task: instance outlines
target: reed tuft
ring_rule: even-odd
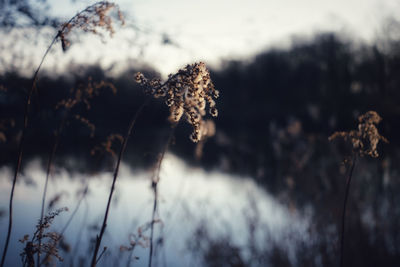
[[[97,30],[97,28],[101,28],[108,32],[111,37],[115,32],[113,25],[113,19],[107,14],[112,10],[116,10],[118,14],[118,19],[123,26],[125,23],[124,18],[122,13],[119,9],[118,5],[105,1],[101,1],[87,8],[78,14],[69,21],[63,24],[61,29],[58,33],[58,37],[61,39],[62,48],[64,52],[67,50],[71,43],[68,36],[73,29],[79,29],[85,32],[90,32],[98,35],[103,36],[102,33]]]
[[[55,211],[51,212],[42,219],[41,218],[36,226],[36,230],[30,241],[29,239],[29,235],[26,235],[21,239],[19,241],[24,244],[26,243],[25,247],[21,255],[24,266],[39,266],[44,263],[44,264],[48,265],[54,261],[54,259],[58,259],[59,261],[63,261],[63,258],[60,256],[57,248],[58,244],[62,237],[60,233],[49,231],[48,230],[51,226],[55,217],[59,215],[62,211],[68,211],[68,208],[60,208]],[[44,254],[46,255],[43,262],[37,262],[35,265],[34,256],[36,254]],[[44,239],[47,242],[39,242]]]
[[[350,141],[354,152],[361,156],[367,155],[375,158],[379,156],[377,149],[377,146],[380,140],[381,141],[388,143],[387,139],[381,135],[379,133],[376,125],[380,123],[382,119],[377,112],[373,111],[369,111],[359,117],[358,120],[359,122],[357,130],[352,130],[348,132],[336,132],[329,137],[329,142],[342,137],[345,141]]]
[[[215,89],[214,85],[211,80],[209,72],[203,62],[199,62],[185,67],[173,75],[169,75],[168,80],[162,84],[160,79],[155,79],[149,80],[140,72],[135,75],[136,82],[143,86],[146,93],[151,95],[155,98],[163,98],[170,111],[169,121],[174,124],[178,122],[184,116],[188,123],[192,125],[193,129],[190,139],[196,143],[200,141],[210,133],[209,123],[204,120],[206,113],[206,106],[208,103],[208,113],[213,117],[218,117],[218,112],[215,101],[219,96],[219,91]]]

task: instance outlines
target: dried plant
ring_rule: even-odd
[[[388,143],[388,140],[384,137],[380,135],[376,126],[382,119],[377,112],[373,111],[368,111],[368,112],[358,117],[359,122],[357,130],[352,130],[348,132],[336,132],[328,138],[331,141],[342,137],[346,141],[350,141],[354,152],[361,156],[367,155],[375,158],[379,156],[377,150],[377,146],[380,140],[381,141]]]
[[[343,204],[341,220],[340,243],[340,266],[342,267],[344,263],[343,255],[344,251],[345,216],[351,181],[358,156],[363,156],[365,155],[374,158],[378,157],[377,146],[379,141],[388,142],[386,138],[380,135],[376,126],[383,119],[374,111],[369,111],[358,117],[359,122],[357,130],[353,130],[348,132],[336,132],[328,138],[331,141],[342,137],[345,141],[350,141],[352,148],[352,152],[353,156],[351,161],[350,170],[346,180],[345,195]]]
[[[101,89],[106,88],[110,88],[115,95],[117,90],[113,84],[108,82],[103,81],[99,82],[93,82],[92,77],[89,77],[86,85],[81,84],[76,88],[72,88],[70,91],[70,96],[60,101],[56,104],[56,110],[59,109],[64,108],[66,112],[65,112],[58,128],[55,132],[55,138],[51,153],[50,154],[47,166],[46,177],[42,198],[41,219],[43,219],[45,202],[46,202],[46,198],[48,182],[52,171],[54,158],[59,144],[61,134],[64,128],[66,121],[70,114],[72,109],[77,106],[82,105],[88,110],[91,108],[90,102],[94,97],[99,95]],[[88,119],[78,114],[73,115],[73,119],[74,118],[89,128],[91,133],[90,136],[94,137],[95,125],[91,123]],[[49,208],[52,206],[53,201],[50,201]],[[38,262],[40,262],[40,254],[38,254]],[[41,241],[39,237],[39,245]]]
[[[143,248],[145,248],[149,247],[150,240],[149,237],[144,234],[144,232],[148,230],[150,228],[150,224],[145,224],[147,225],[142,226],[137,229],[137,234],[129,234],[128,239],[129,237],[129,244],[127,245],[121,245],[120,248],[120,252],[130,252],[130,254],[128,258],[127,266],[130,266],[133,259],[137,260],[140,258],[136,256],[134,257],[133,258],[133,253],[136,247],[139,246]]]
[[[216,90],[211,80],[209,72],[203,62],[198,62],[187,66],[179,71],[175,74],[169,76],[167,81],[162,84],[160,79],[156,79],[148,80],[141,72],[137,73],[135,77],[136,81],[144,87],[145,92],[156,98],[162,98],[170,109],[169,122],[176,123],[184,116],[188,123],[192,125],[193,129],[190,139],[194,142],[198,142],[204,138],[209,132],[204,117],[206,114],[206,105],[208,102],[208,110],[210,115],[214,117],[218,116],[218,111],[216,107],[215,99],[219,97],[219,91]]]
[[[209,112],[213,117],[217,116],[216,102],[213,100],[219,96],[219,92],[215,89],[210,77],[209,73],[204,63],[200,62],[187,66],[174,75],[170,75],[167,81],[163,83],[158,79],[149,80],[145,78],[143,74],[139,73],[135,74],[135,80],[143,86],[145,92],[156,98],[164,98],[170,109],[169,121],[173,124],[173,128],[179,122],[184,114],[194,129],[190,139],[194,142],[198,142],[207,134],[204,121],[206,103],[209,103]],[[102,226],[99,234],[96,238],[95,248],[91,263],[92,267],[96,266],[98,260],[97,256],[107,223],[110,206],[119,170],[121,160],[133,128],[139,115],[150,99],[147,99],[139,108],[133,116],[129,124],[127,132],[123,139],[122,145],[120,149],[108,200]],[[153,180],[152,185],[155,193],[155,197],[152,220],[152,225],[154,225],[154,215],[157,208],[157,198],[156,186],[159,179]],[[160,166],[163,157],[158,161]],[[150,247],[150,256],[153,250]]]
[[[68,211],[68,208],[62,208],[55,211],[51,212],[42,219],[44,220],[40,220],[36,226],[36,230],[31,239],[29,241],[29,235],[26,235],[21,239],[19,241],[24,244],[26,243],[24,250],[21,254],[23,265],[29,267],[40,266],[42,263],[47,265],[54,261],[54,259],[58,259],[59,261],[63,261],[62,257],[59,255],[57,247],[58,244],[61,239],[61,234],[53,231],[49,231],[55,217],[59,215],[62,211]],[[37,262],[35,265],[34,256],[36,254],[43,254],[47,255],[46,256],[43,262]],[[39,243],[39,240],[44,240],[47,241],[43,243]]]
[[[170,110],[170,114],[168,119],[172,125],[171,133],[167,143],[160,155],[157,162],[156,172],[152,180],[152,186],[154,198],[151,226],[149,261],[148,266],[151,267],[152,263],[154,223],[158,204],[158,196],[157,187],[160,179],[159,175],[162,161],[172,139],[175,127],[182,117],[185,117],[188,123],[192,125],[193,131],[189,138],[194,142],[198,143],[195,153],[197,158],[201,157],[205,139],[215,134],[215,125],[213,121],[204,119],[207,103],[209,114],[215,118],[218,114],[215,99],[219,97],[219,91],[215,89],[214,85],[211,80],[209,72],[203,62],[199,62],[185,67],[173,75],[169,75],[168,79],[163,83],[157,78],[149,80],[140,72],[135,75],[136,82],[143,86],[146,93],[156,98],[162,98]]]
[[[75,15],[67,22],[62,25],[46,50],[33,76],[32,85],[27,95],[24,113],[22,134],[19,143],[17,160],[10,194],[9,209],[9,220],[7,234],[3,251],[0,267],[4,266],[11,234],[13,221],[13,199],[16,183],[21,166],[25,138],[28,127],[29,119],[29,112],[33,93],[37,88],[36,86],[40,70],[46,58],[56,41],[60,39],[64,52],[70,44],[67,38],[72,29],[81,29],[84,31],[89,31],[97,34],[96,28],[103,28],[112,35],[113,31],[112,22],[111,18],[107,14],[112,9],[117,9],[119,18],[123,24],[124,22],[122,14],[119,10],[117,5],[105,1],[101,1],[89,6]]]
[[[170,133],[168,140],[161,153],[159,154],[154,173],[151,180],[151,189],[152,187],[154,197],[153,202],[153,206],[152,215],[150,223],[150,238],[149,242],[150,244],[149,257],[148,266],[150,267],[152,266],[153,250],[154,228],[155,223],[161,222],[161,220],[160,219],[156,219],[156,213],[158,213],[158,186],[160,179],[160,177],[161,165],[169,146],[173,139],[175,127],[172,127]],[[174,126],[176,125],[175,123]]]
[[[114,158],[118,157],[117,156],[117,155],[114,148],[115,144],[116,141],[120,143],[121,145],[123,142],[123,137],[119,134],[112,134],[108,136],[106,141],[102,142],[101,145],[98,145],[94,147],[91,151],[91,155],[95,155],[97,153],[108,153]]]
[[[119,8],[116,4],[105,1],[102,1],[88,7],[84,10],[75,16],[69,21],[63,24],[61,29],[59,30],[58,35],[61,41],[63,51],[67,50],[71,43],[68,37],[73,29],[77,29],[95,34],[102,36],[101,32],[98,31],[98,29],[103,29],[108,32],[111,36],[115,33],[114,28],[112,22],[112,18],[107,14],[112,10],[116,10],[118,14],[118,19],[120,20],[121,24],[125,23],[123,15]]]
[[[99,257],[97,256],[101,243],[107,224],[108,217],[112,198],[114,191],[119,171],[120,164],[122,160],[122,157],[127,146],[128,141],[133,129],[139,115],[150,100],[148,98],[139,108],[134,114],[130,122],[126,133],[123,139],[122,144],[119,151],[118,157],[114,171],[112,184],[111,186],[109,195],[102,225],[100,231],[99,235],[96,236],[94,253],[93,254],[91,262],[91,266],[94,267],[96,266],[103,253]],[[106,250],[104,248],[103,252]]]
[[[88,111],[91,107],[90,101],[95,97],[99,95],[101,91],[101,89],[108,88],[115,94],[117,93],[117,89],[112,83],[104,81],[97,82],[93,82],[93,78],[89,76],[87,84],[79,84],[78,87],[70,89],[70,96],[60,101],[56,104],[56,110],[62,107],[69,110],[82,103]]]

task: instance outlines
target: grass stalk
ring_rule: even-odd
[[[160,175],[161,165],[164,158],[166,152],[173,138],[174,131],[176,126],[176,124],[172,126],[169,136],[168,140],[161,153],[159,156],[156,167],[156,171],[154,176],[152,180],[152,186],[154,197],[152,215],[150,226],[150,241],[149,258],[148,267],[152,267],[153,249],[153,242],[154,232],[155,216],[157,211],[158,201],[158,183],[160,179]]]
[[[139,108],[135,113],[132,118],[129,124],[128,129],[122,143],[119,153],[118,158],[114,172],[113,179],[108,200],[102,225],[99,235],[96,238],[96,242],[91,264],[92,267],[95,267],[98,261],[97,256],[101,243],[107,224],[108,216],[111,202],[116,182],[118,176],[119,168],[122,158],[124,152],[126,148],[128,140],[131,134],[133,128],[139,115],[143,109],[148,103],[151,99],[149,97]]]
[[[344,267],[344,248],[345,228],[345,217],[347,204],[349,193],[352,178],[354,169],[356,164],[357,157],[357,153],[354,153],[349,173],[346,180],[346,185],[343,206],[341,218],[341,222],[340,243],[340,267]]]
[[[24,148],[24,144],[28,127],[29,119],[29,112],[33,93],[37,87],[37,82],[41,68],[49,52],[69,23],[71,23],[74,19],[87,10],[88,10],[98,4],[97,2],[81,11],[71,18],[68,22],[64,24],[52,40],[50,44],[46,50],[37,68],[34,73],[32,81],[32,85],[28,92],[25,104],[25,107],[23,119],[23,125],[22,134],[19,142],[17,159],[15,168],[14,175],[12,182],[12,186],[10,194],[9,207],[9,218],[7,234],[3,251],[2,256],[0,267],[4,267],[4,265],[7,254],[10,238],[12,232],[13,218],[13,200],[15,189],[16,182],[21,168],[22,159]]]
[[[12,230],[13,218],[13,200],[15,189],[16,181],[17,181],[21,166],[23,153],[24,149],[24,143],[28,127],[29,119],[29,111],[31,103],[32,96],[34,91],[35,90],[39,72],[44,61],[50,50],[58,38],[58,33],[53,39],[42,58],[40,63],[34,74],[32,85],[28,93],[27,98],[25,104],[25,108],[23,122],[23,128],[21,137],[19,142],[18,149],[18,153],[16,165],[14,172],[14,176],[12,182],[12,186],[10,194],[9,207],[9,221],[7,235],[3,251],[1,263],[1,267],[5,266],[4,265],[8,249],[9,242]]]
[[[44,215],[44,209],[46,200],[48,184],[49,179],[52,172],[54,159],[58,146],[61,132],[62,132],[67,116],[68,115],[65,115],[61,122],[61,123],[55,135],[54,143],[50,154],[47,166],[46,174],[46,178],[43,192],[42,197],[41,213],[40,218],[40,224],[42,223]],[[41,265],[40,256],[40,249],[37,255],[37,261],[39,267]],[[41,238],[40,236],[38,240],[39,248],[41,247]]]

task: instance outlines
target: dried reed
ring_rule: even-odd
[[[160,173],[162,162],[164,158],[165,154],[169,147],[173,139],[174,133],[174,131],[177,125],[175,122],[172,126],[167,142],[164,147],[162,151],[159,155],[157,160],[155,172],[152,178],[151,189],[152,187],[154,197],[153,204],[152,217],[150,223],[150,241],[149,257],[148,266],[150,267],[152,266],[153,250],[154,224],[160,220],[155,220],[155,216],[157,212],[158,204],[158,184],[160,180]]]
[[[159,79],[148,80],[142,73],[136,73],[136,81],[144,87],[146,92],[156,98],[163,98],[166,104],[170,109],[170,116],[168,118],[172,125],[171,133],[165,146],[158,159],[155,174],[152,180],[152,188],[154,196],[153,208],[151,221],[150,246],[148,266],[152,267],[153,249],[153,242],[155,215],[157,211],[158,201],[158,194],[157,190],[160,177],[161,164],[173,137],[174,130],[177,125],[183,116],[186,117],[187,122],[192,125],[193,129],[190,139],[196,143],[200,142],[197,147],[196,153],[200,158],[205,138],[215,135],[215,124],[210,120],[204,120],[205,113],[207,102],[209,106],[209,114],[215,118],[218,114],[216,107],[215,99],[219,97],[219,91],[215,89],[210,77],[210,74],[203,62],[199,62],[185,67],[173,75],[169,75],[168,80],[162,84]]]
[[[374,111],[368,111],[368,112],[358,117],[359,122],[357,130],[353,130],[348,132],[336,132],[328,138],[331,141],[342,137],[346,141],[350,141],[352,148],[352,159],[348,175],[346,179],[345,192],[342,211],[341,220],[340,243],[340,267],[343,267],[344,263],[344,256],[343,258],[344,250],[345,226],[345,216],[351,181],[358,156],[369,156],[374,158],[378,157],[377,146],[379,141],[388,142],[386,138],[380,135],[376,126],[383,119]]]
[[[114,172],[113,179],[107,204],[103,221],[100,231],[99,235],[96,236],[96,240],[95,247],[91,263],[91,267],[95,267],[101,255],[98,258],[97,256],[101,243],[107,224],[108,216],[111,202],[116,182],[118,176],[119,168],[122,158],[124,152],[126,148],[128,140],[132,132],[134,126],[138,117],[144,108],[148,103],[150,99],[147,99],[139,108],[134,114],[129,124],[128,129],[124,137],[119,153],[118,158]]]
[[[21,254],[23,265],[26,266],[32,267],[41,265],[41,262],[37,262],[35,266],[34,257],[35,254],[46,253],[46,257],[43,261],[48,263],[52,261],[53,258],[57,258],[59,261],[63,261],[62,257],[59,255],[57,247],[58,243],[61,238],[61,234],[54,232],[49,232],[48,230],[56,217],[63,211],[68,211],[68,208],[62,208],[52,212],[51,212],[42,219],[44,220],[40,220],[36,226],[36,230],[29,242],[29,235],[26,235],[21,239],[19,241],[24,244],[26,241],[26,245],[24,250]],[[39,241],[45,238],[49,239],[47,243],[39,245]]]
[[[103,28],[111,34],[113,33],[112,21],[107,13],[110,9],[115,8],[118,10],[119,18],[123,23],[123,17],[117,5],[105,1],[101,1],[90,6],[81,11],[71,18],[68,22],[63,24],[57,34],[53,39],[44,54],[34,74],[32,81],[32,85],[27,95],[24,113],[22,134],[19,143],[17,160],[10,194],[9,209],[9,221],[6,239],[1,261],[0,267],[3,267],[5,262],[10,238],[12,230],[13,218],[13,199],[16,183],[21,166],[25,139],[29,120],[29,112],[33,93],[37,88],[37,83],[39,72],[49,52],[58,39],[60,39],[64,52],[69,44],[67,37],[72,29],[83,29],[81,30],[97,33],[95,29],[98,27]]]
[[[90,101],[96,96],[100,94],[100,89],[107,87],[111,89],[114,94],[116,94],[116,89],[114,85],[110,83],[102,81],[98,83],[97,82],[93,82],[91,77],[89,77],[87,85],[80,85],[76,88],[72,88],[70,91],[70,97],[63,99],[56,104],[56,109],[64,108],[65,112],[64,111],[63,117],[59,126],[55,133],[55,137],[51,152],[49,158],[47,166],[45,183],[42,198],[41,215],[40,220],[43,220],[45,202],[46,200],[47,189],[49,178],[51,175],[55,156],[59,143],[61,134],[65,126],[65,124],[73,108],[81,104],[88,110],[91,108]],[[82,117],[78,114],[75,114],[73,117],[86,125],[91,131],[91,138],[94,134],[95,126],[86,118]],[[37,255],[37,261],[40,265],[40,252]],[[39,246],[41,246],[41,240],[39,237]]]

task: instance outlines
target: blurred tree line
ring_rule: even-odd
[[[216,120],[217,132],[215,137],[206,142],[201,160],[194,157],[195,145],[189,139],[190,127],[184,123],[179,124],[171,151],[186,159],[188,163],[228,172],[249,175],[293,210],[302,210],[311,205],[314,210],[311,232],[320,237],[312,247],[299,248],[299,262],[307,262],[307,266],[318,266],[318,260],[324,266],[335,266],[337,262],[336,254],[337,232],[330,230],[338,224],[344,189],[345,165],[341,164],[346,157],[344,146],[327,142],[332,132],[356,128],[358,115],[373,109],[384,118],[378,128],[391,143],[379,148],[381,156],[377,160],[362,159],[356,168],[354,182],[351,189],[345,255],[348,266],[397,266],[400,262],[399,210],[398,206],[400,188],[398,171],[400,136],[400,41],[391,40],[383,45],[355,44],[334,34],[328,33],[316,36],[313,40],[294,43],[290,49],[273,49],[257,55],[251,62],[227,61],[218,69],[212,70],[211,75],[216,87],[222,93],[217,105],[220,112]],[[70,96],[71,88],[84,87],[91,81],[96,82],[105,81],[113,83],[118,90],[116,95],[106,89],[90,101],[90,109],[78,105],[68,114],[66,126],[60,137],[60,146],[56,156],[58,164],[73,171],[93,172],[112,169],[115,160],[110,153],[98,151],[93,155],[92,150],[106,141],[110,134],[124,134],[130,117],[145,100],[145,96],[134,82],[134,73],[139,70],[149,76],[158,77],[157,71],[142,65],[113,77],[97,66],[71,66],[64,76],[44,72],[38,82],[38,89],[33,98],[30,127],[28,131],[25,159],[39,156],[46,160],[55,138],[54,133],[65,115],[65,110],[55,108],[58,102]],[[0,161],[2,165],[14,165],[27,89],[31,86],[31,80],[15,72],[7,72],[0,75],[0,106],[1,137],[0,142]],[[168,111],[163,103],[153,100],[139,117],[124,158],[134,169],[151,166],[166,141],[170,127],[167,121]],[[211,248],[216,246],[224,251],[219,255],[218,250],[204,251],[205,261],[212,265],[214,260],[233,266],[222,257],[232,258],[229,248],[221,248],[226,242],[207,238]],[[290,261],[275,247],[273,253],[279,262],[277,266],[290,266]],[[89,121],[95,128],[93,137],[90,130],[76,115]],[[236,247],[232,252],[234,257],[240,257]],[[116,142],[112,148],[118,150],[120,144]],[[247,266],[243,258],[238,266]],[[261,257],[259,264],[268,259]],[[303,252],[311,249],[314,253]]]

